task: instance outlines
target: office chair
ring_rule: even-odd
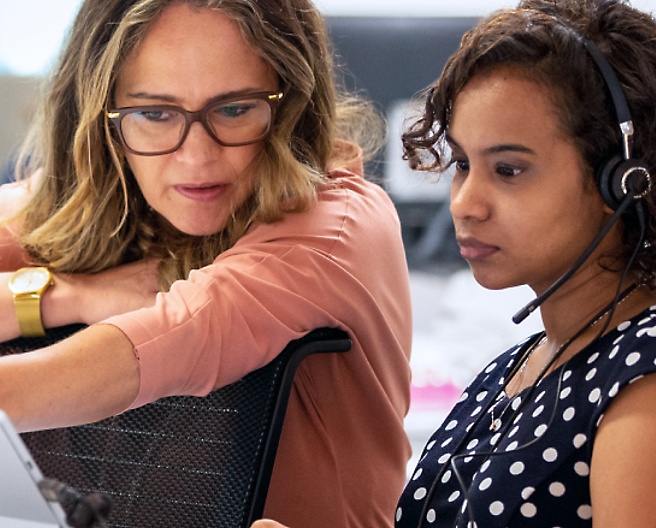
[[[294,374],[301,361],[310,354],[322,352],[344,352],[350,350],[352,344],[345,331],[321,327],[290,343],[272,362],[238,381],[202,397],[169,397],[96,423],[81,426],[26,433],[22,436],[36,462],[45,476],[64,482],[83,494],[100,493],[108,495],[112,504],[107,526],[119,528],[151,528],[166,526],[191,528],[230,527],[247,527],[262,515]],[[82,329],[83,324],[51,329],[44,338],[20,338],[0,344],[0,355],[13,354],[44,347]]]

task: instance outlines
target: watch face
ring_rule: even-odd
[[[20,293],[35,292],[40,290],[50,283],[51,277],[50,272],[45,268],[25,268],[17,271],[12,277],[8,286],[13,293]]]

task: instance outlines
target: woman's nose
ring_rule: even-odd
[[[188,132],[182,144],[178,150],[178,156],[183,158],[187,157],[196,163],[205,161],[210,158],[214,158],[219,150],[226,148],[219,144],[209,133],[200,121],[196,121],[190,125]]]
[[[454,177],[451,188],[450,209],[453,218],[462,220],[469,219],[484,220],[489,216],[490,208],[490,190],[485,183],[484,178],[470,170],[466,176]]]

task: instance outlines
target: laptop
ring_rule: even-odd
[[[38,483],[43,479],[43,475],[30,454],[26,446],[6,414],[0,409],[0,528],[68,528],[64,512],[59,503],[46,501],[38,487]]]

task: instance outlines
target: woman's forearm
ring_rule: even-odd
[[[88,328],[48,348],[27,353],[0,358],[0,407],[9,415],[19,431],[24,431],[74,425],[96,421],[116,414],[126,409],[135,400],[139,387],[139,363],[134,353],[132,344],[122,332],[114,326],[100,324]]]

